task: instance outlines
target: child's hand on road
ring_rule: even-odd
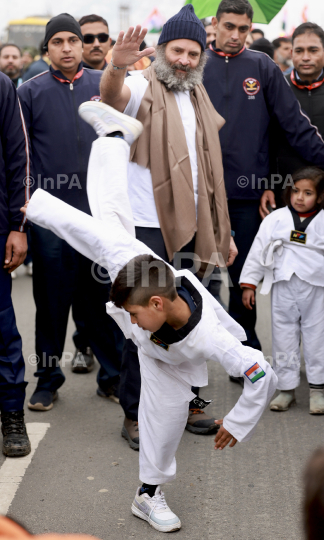
[[[247,288],[246,287],[243,291],[242,297],[242,301],[244,305],[247,309],[252,310],[252,306],[256,305],[255,304],[255,291],[251,289]]]
[[[219,420],[215,420],[215,424],[221,425],[221,426],[215,438],[215,449],[221,449],[225,448],[230,442],[232,443],[228,446],[230,447],[234,447],[238,440],[234,438],[223,426],[223,419]]]

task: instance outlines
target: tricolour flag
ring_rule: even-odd
[[[157,8],[154,8],[153,10],[144,22],[142,26],[143,27],[147,28],[149,33],[160,33],[165,22],[165,20]]]
[[[254,383],[258,380],[266,375],[266,374],[263,370],[259,365],[260,364],[256,363],[251,367],[244,373],[251,382]]]
[[[303,23],[308,22],[308,5],[305,5],[302,11],[301,18],[303,22]]]
[[[286,9],[283,14],[282,27],[282,35],[284,36],[286,35],[287,27],[287,20],[288,14]]]

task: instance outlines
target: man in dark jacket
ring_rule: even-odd
[[[311,122],[318,130],[323,139],[324,136],[324,30],[316,24],[307,21],[296,28],[292,37],[293,52],[292,56],[294,69],[286,78],[299,103]],[[272,125],[270,140],[271,164],[271,172],[275,181],[271,187],[272,191],[265,191],[261,199],[261,211],[263,217],[268,214],[267,203],[274,208],[283,206],[282,193],[292,174],[296,170],[310,164],[310,162],[304,159],[290,144],[277,122]]]
[[[269,118],[274,117],[278,120],[290,143],[304,158],[319,166],[324,166],[324,143],[305,115],[301,114],[298,102],[279,69],[269,57],[262,53],[245,49],[244,43],[251,26],[253,11],[251,6],[247,0],[222,0],[213,21],[216,31],[216,39],[207,53],[209,57],[204,73],[204,84],[211,100],[217,110],[227,122],[220,132],[225,177],[231,225],[236,234],[235,240],[239,253],[229,271],[233,286],[230,290],[229,314],[244,327],[248,338],[247,344],[256,348],[261,348],[255,330],[256,310],[246,310],[242,303],[242,293],[238,282],[243,264],[260,225],[259,206],[260,197],[267,186],[265,178],[269,171]]]
[[[76,323],[82,337],[91,348],[101,365],[98,377],[98,394],[118,401],[115,385],[119,382],[120,356],[123,344],[122,334],[113,320],[106,315],[105,305],[109,297],[108,277],[102,269],[93,266],[89,260],[81,256],[55,235],[39,227],[32,227],[33,273],[34,296],[36,304],[36,354],[39,361],[36,374],[38,384],[28,406],[32,409],[45,411],[51,409],[59,388],[65,380],[59,361],[63,354],[68,316],[71,305]],[[56,197],[89,214],[90,210],[86,190],[86,174],[91,145],[95,137],[94,132],[78,115],[78,106],[85,101],[99,99],[100,71],[84,69],[81,62],[83,39],[79,23],[69,14],[62,14],[51,19],[47,25],[44,46],[48,48],[48,54],[51,61],[50,69],[23,84],[18,90],[31,140],[35,177],[35,186],[48,190]]]
[[[22,352],[22,342],[16,326],[15,317],[11,296],[11,274],[24,260],[27,252],[26,221],[20,212],[21,208],[29,198],[29,183],[28,178],[30,174],[29,143],[26,129],[14,85],[6,75],[0,73],[0,262],[0,396],[1,428],[3,435],[3,452],[6,456],[15,457],[30,454],[30,444],[24,422],[24,405],[26,384],[24,380],[25,368]]]

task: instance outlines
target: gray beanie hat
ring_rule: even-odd
[[[158,42],[158,45],[174,40],[181,39],[187,39],[195,41],[199,43],[203,51],[206,49],[206,32],[201,20],[195,15],[193,4],[186,4],[176,15],[172,17],[164,24],[161,35]]]

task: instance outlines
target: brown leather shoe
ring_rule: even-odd
[[[207,415],[203,410],[199,409],[189,409],[188,419],[186,426],[186,430],[196,434],[212,434],[217,432],[220,426],[215,424],[215,419]]]
[[[124,423],[121,434],[128,442],[130,447],[134,450],[139,450],[139,437],[138,422],[132,420],[125,417]]]

